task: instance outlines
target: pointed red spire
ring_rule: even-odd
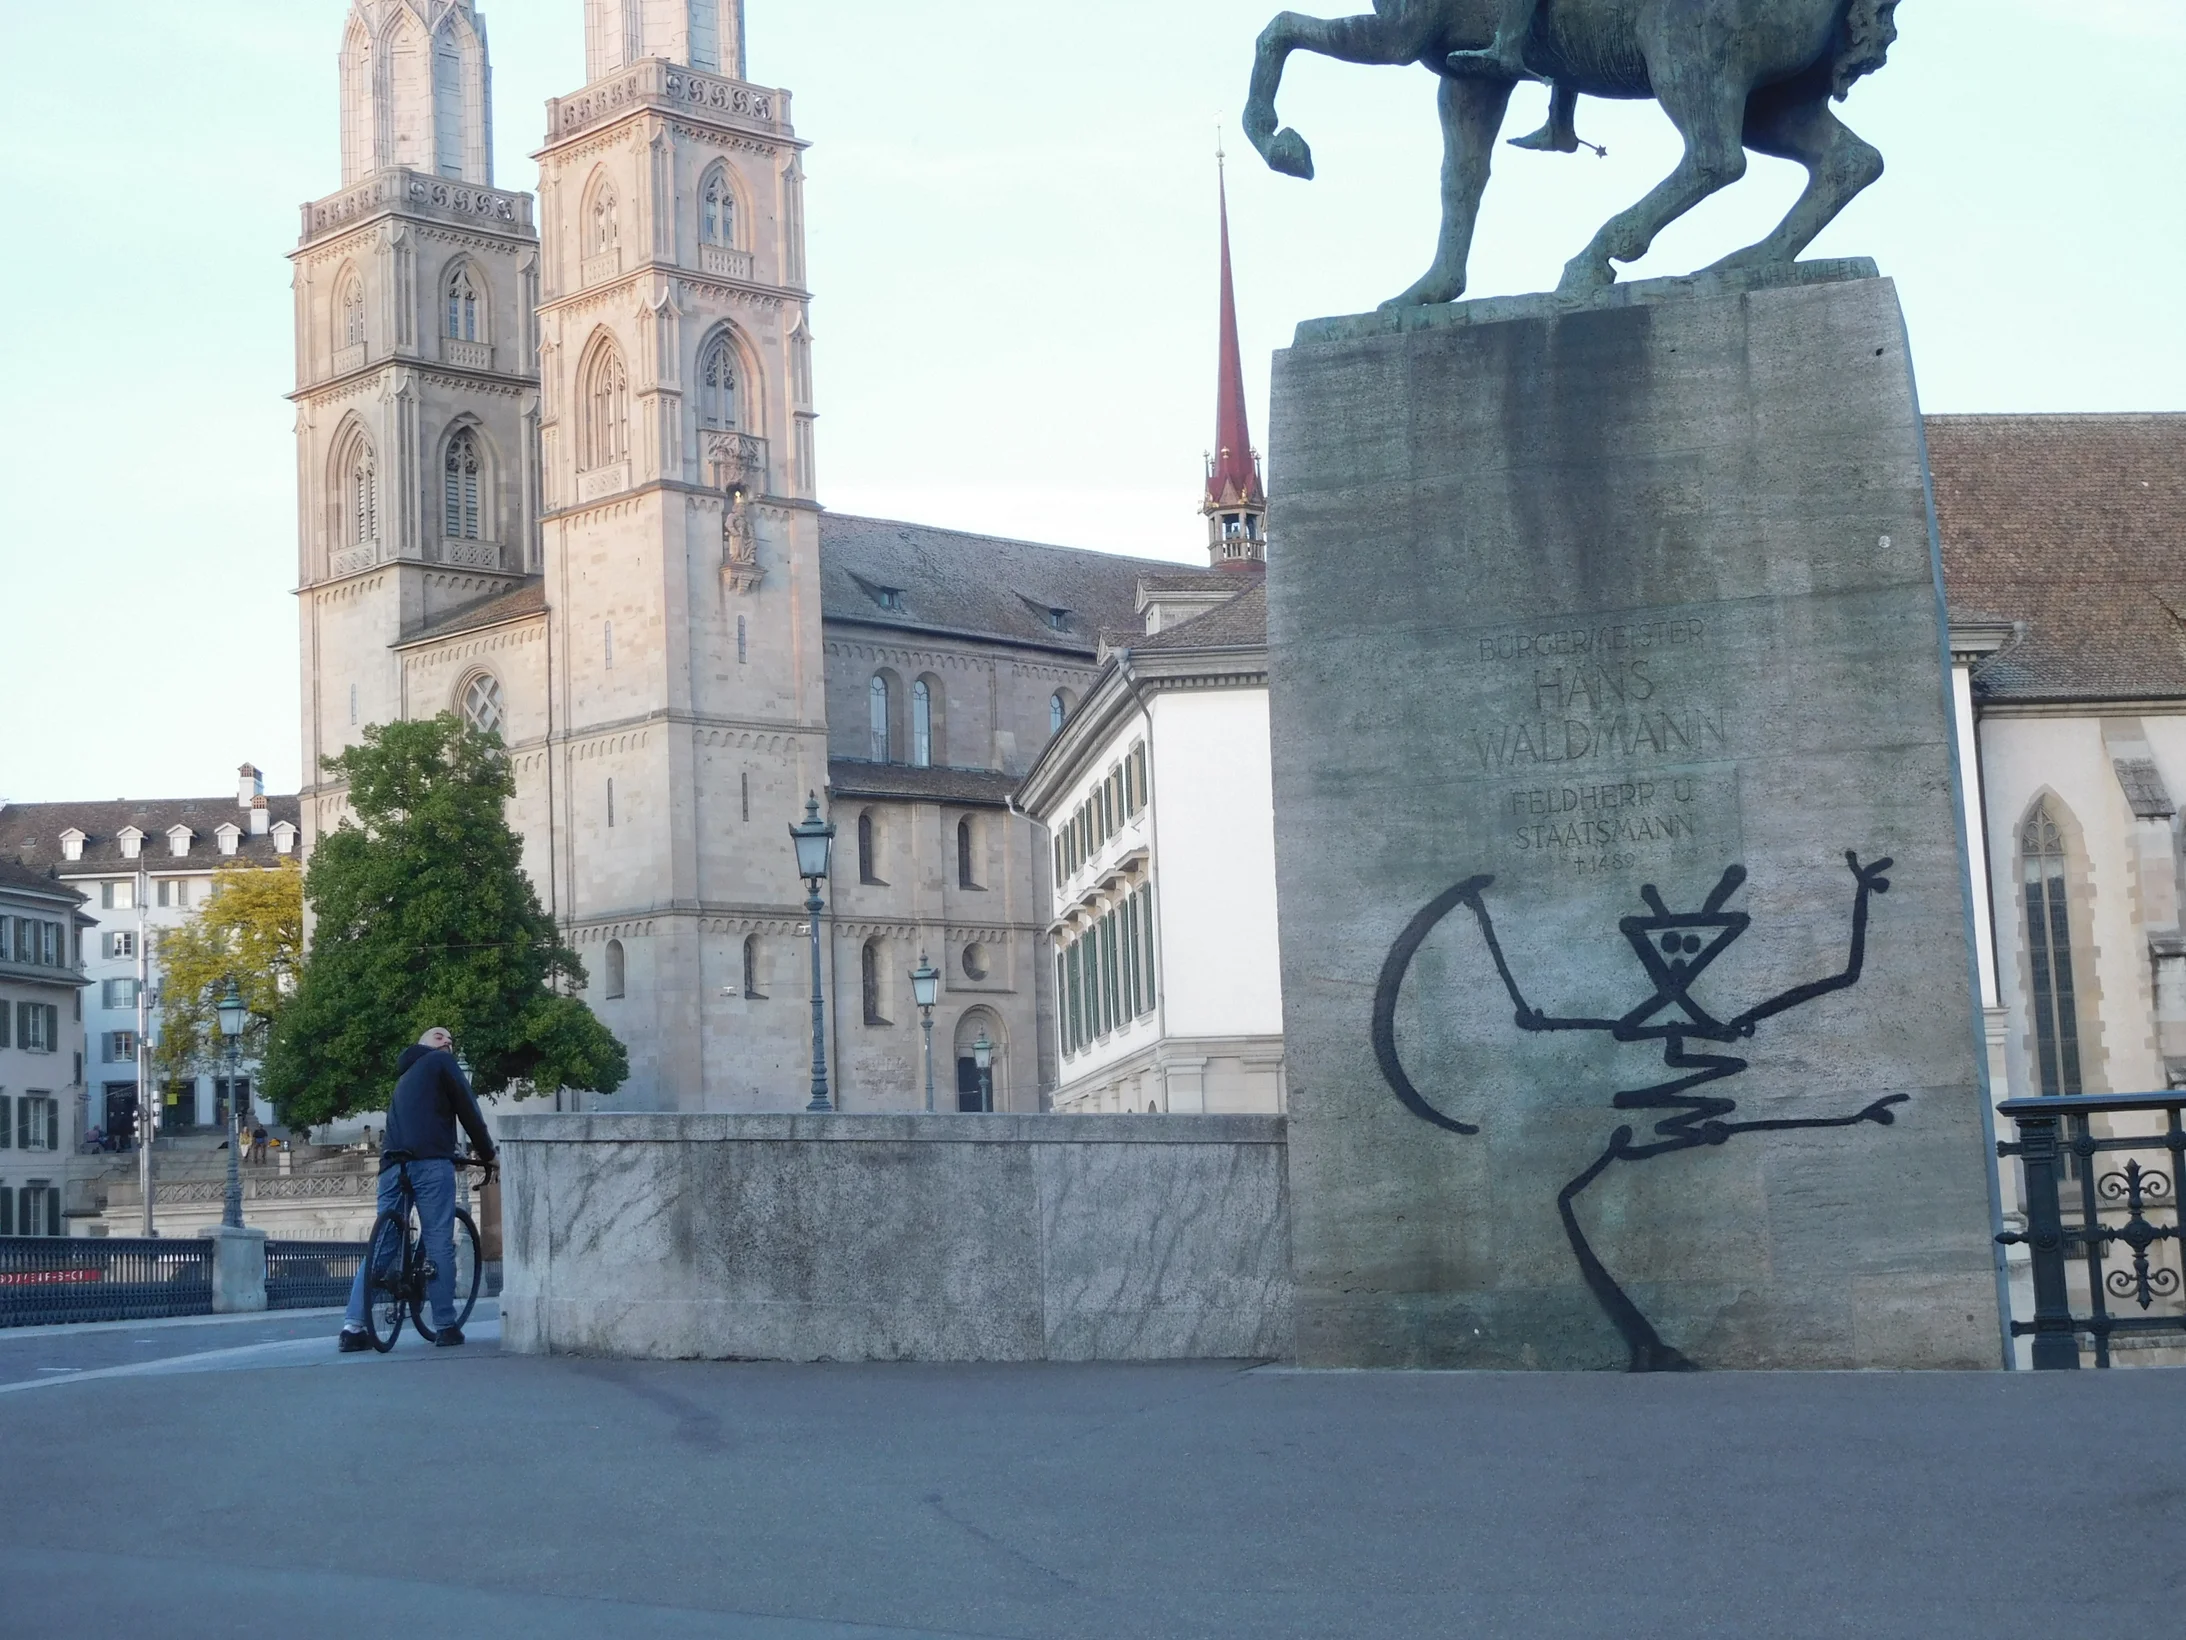
[[[1262,510],[1266,499],[1250,438],[1234,290],[1226,195],[1226,175],[1220,169],[1218,156],[1221,243],[1220,338],[1217,440],[1208,475],[1206,510],[1211,513],[1224,508]]]

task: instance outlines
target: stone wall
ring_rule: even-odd
[[[1280,1117],[697,1115],[510,1116],[502,1121],[507,1236],[503,1347],[516,1351],[641,1357],[878,1360],[1131,1360],[1288,1357],[1291,1352],[1288,1190]]]

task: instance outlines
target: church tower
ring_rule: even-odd
[[[307,845],[338,821],[343,801],[320,764],[356,741],[366,725],[434,714],[458,702],[410,700],[395,646],[439,616],[520,587],[538,568],[537,244],[529,196],[491,187],[490,69],[484,20],[473,0],[353,0],[340,53],[342,189],[303,208],[301,241],[294,253],[301,641],[304,694],[304,815]]]
[[[595,980],[590,999],[633,1053],[621,1108],[760,1108],[800,1087],[808,1044],[801,1010],[765,1000],[801,992],[801,911],[784,828],[828,779],[800,153],[786,93],[745,82],[739,0],[586,0],[588,86],[552,103],[541,162],[543,547],[551,674],[554,904]]]
[[[1247,569],[1265,566],[1267,551],[1265,528],[1267,502],[1257,452],[1251,448],[1234,288],[1226,196],[1226,177],[1222,176],[1218,155],[1220,234],[1220,326],[1217,443],[1207,462],[1207,485],[1202,510],[1208,520],[1210,560],[1216,569]]]

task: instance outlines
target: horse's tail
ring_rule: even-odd
[[[1890,47],[1899,36],[1894,16],[1900,0],[1848,0],[1838,50],[1832,68],[1834,96],[1841,101],[1847,97],[1854,82],[1884,67]]]

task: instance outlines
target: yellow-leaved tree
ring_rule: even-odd
[[[229,978],[235,979],[250,1014],[240,1051],[247,1060],[261,1058],[268,1030],[294,989],[304,950],[303,872],[296,860],[284,859],[271,868],[235,862],[216,873],[211,896],[187,922],[162,934],[157,948],[161,978],[161,1029],[153,1063],[163,1077],[223,1070],[226,1050],[215,1008]]]

